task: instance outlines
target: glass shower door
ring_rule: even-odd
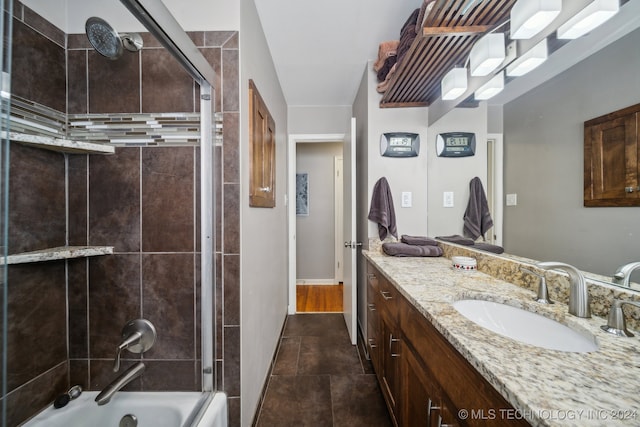
[[[6,351],[7,341],[7,300],[8,288],[6,267],[8,224],[7,214],[8,196],[9,144],[8,134],[9,128],[10,100],[11,44],[13,4],[12,0],[0,0],[4,17],[0,23],[0,149],[0,282],[1,286],[0,303],[0,310],[2,317],[1,335],[2,339],[2,349],[0,386],[2,390],[0,398],[1,413],[0,425],[4,427],[6,423],[6,399],[7,389],[6,385],[7,363]]]

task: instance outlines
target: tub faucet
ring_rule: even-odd
[[[98,405],[104,405],[108,403],[116,392],[143,374],[145,367],[144,363],[138,362],[125,371],[111,383],[102,390],[95,399]]]
[[[587,286],[584,277],[580,271],[574,267],[565,263],[552,261],[548,262],[540,262],[535,265],[543,270],[556,269],[560,269],[566,271],[568,274],[570,279],[569,306],[569,313],[578,317],[585,318],[591,317],[590,306],[590,300]]]
[[[637,262],[632,262],[619,267],[616,271],[613,277],[613,283],[626,287],[630,287],[630,282],[629,284],[631,273],[637,269],[640,269],[640,261]]]

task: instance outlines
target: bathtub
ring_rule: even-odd
[[[211,394],[196,392],[117,392],[108,404],[99,407],[94,400],[99,392],[83,392],[78,398],[73,400],[63,408],[56,409],[51,405],[26,423],[22,427],[118,427],[122,418],[128,415],[134,415],[138,422],[137,427],[227,427],[228,423],[226,394],[221,392]]]

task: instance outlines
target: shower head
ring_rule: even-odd
[[[136,52],[142,48],[143,44],[141,36],[136,33],[125,33],[120,35],[103,19],[96,17],[91,17],[86,21],[85,28],[87,36],[91,44],[98,53],[110,59],[114,60],[120,57],[125,49],[132,52]]]

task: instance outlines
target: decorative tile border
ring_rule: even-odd
[[[19,133],[48,136],[66,139],[119,146],[196,146],[200,144],[200,113],[179,113],[97,114],[76,114],[68,115],[42,105],[14,96],[11,101],[11,131]],[[217,112],[214,117],[214,142],[218,145],[222,144],[223,124],[223,115]]]

